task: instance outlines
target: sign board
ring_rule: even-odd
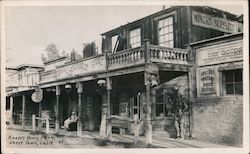
[[[86,59],[83,60],[78,62],[62,66],[58,67],[57,70],[56,75],[57,79],[71,78],[74,77],[80,76],[85,74],[90,73],[101,71],[105,71],[106,67],[106,65],[105,56],[101,55],[102,56],[97,56],[92,58]]]
[[[38,103],[42,101],[43,97],[43,93],[42,89],[38,89],[38,90],[34,92],[31,96],[32,101],[36,103]]]
[[[199,93],[201,95],[211,95],[216,94],[216,75],[215,68],[213,67],[209,67],[205,68],[201,68],[199,71],[199,77],[198,79],[200,83],[199,84],[199,90],[200,88]]]
[[[192,24],[198,26],[206,28],[208,28],[224,32],[230,33],[234,33],[238,32],[238,22],[229,20],[227,19],[216,17],[214,17],[210,15],[197,12],[193,11],[192,16]]]
[[[216,64],[230,62],[243,60],[243,44],[242,40],[239,41],[229,42],[202,48],[200,48],[196,50],[197,56],[197,62],[198,66],[202,66]]]

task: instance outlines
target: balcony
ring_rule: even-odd
[[[144,64],[146,61],[148,58],[148,62],[161,63],[178,64],[187,65],[188,63],[188,57],[186,49],[170,48],[157,46],[155,45],[151,45],[148,43],[140,47],[124,50],[107,56],[108,64],[108,69],[111,70],[123,68],[133,66]]]

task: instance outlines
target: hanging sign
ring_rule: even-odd
[[[37,89],[31,96],[32,101],[36,103],[38,103],[42,101],[43,97],[43,93],[42,89]]]

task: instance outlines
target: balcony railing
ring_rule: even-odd
[[[184,49],[172,48],[162,47],[155,45],[146,44],[142,46],[135,48],[125,50],[112,54],[108,56],[108,68],[109,70],[122,68],[127,67],[134,66],[145,63],[146,61],[146,56],[150,62],[166,63],[175,64],[188,64],[188,58],[187,51]]]
[[[117,69],[119,68],[132,66],[144,63],[145,62],[144,53],[144,48],[143,46],[135,48],[124,50],[120,52],[115,53],[108,56],[108,69]]]
[[[185,51],[185,49],[172,48],[162,47],[154,45],[150,45],[150,61],[155,62],[167,63],[176,64],[188,64],[188,58],[187,51]]]
[[[157,63],[174,64],[180,64],[184,65],[188,64],[188,57],[187,53],[185,49],[170,48],[162,47],[154,45],[150,45],[147,41],[144,45],[136,48],[128,49],[116,53],[104,55],[99,55],[78,61],[71,62],[58,66],[57,66],[55,70],[41,72],[41,83],[51,82],[57,80],[62,80],[70,78],[78,77],[91,74],[104,72],[108,70],[115,70],[124,68],[135,67],[142,65],[149,62]]]

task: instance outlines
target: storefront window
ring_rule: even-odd
[[[140,118],[140,95],[138,92],[138,95],[134,97],[131,98],[131,100],[133,109],[132,113],[133,111],[133,115],[138,115],[138,118]]]
[[[225,86],[224,93],[227,94],[235,94],[242,95],[243,93],[243,89],[242,74],[242,70],[229,70],[231,71],[227,71],[223,72],[224,78],[224,88]]]
[[[168,17],[168,18],[163,19],[158,22],[158,29],[159,41],[159,45],[161,46],[173,48],[174,47],[173,36],[173,19],[172,17]]]
[[[172,107],[170,103],[170,101],[168,101],[168,95],[167,97],[166,92],[164,89],[160,89],[156,91],[156,116],[163,117],[171,117],[172,115]]]
[[[141,46],[141,30],[142,29],[138,28],[136,29],[135,29],[129,32],[129,42],[131,47],[133,48]]]

